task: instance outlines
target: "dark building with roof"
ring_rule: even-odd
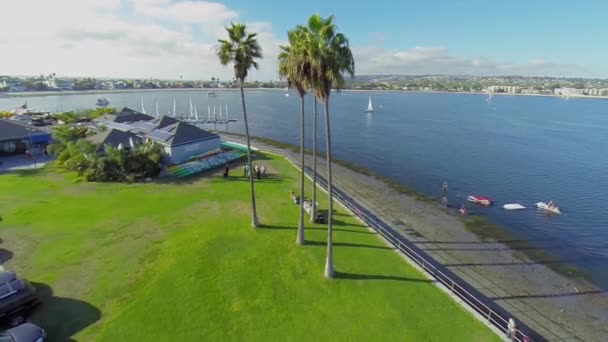
[[[116,119],[122,115],[103,116],[98,119],[101,125],[106,126],[111,131],[115,131],[124,133],[129,135],[120,135],[116,132],[109,138],[108,143],[113,141],[118,143],[122,139],[128,139],[127,136],[137,136],[144,140],[149,138],[163,146],[165,153],[165,160],[167,163],[176,164],[182,163],[194,157],[216,150],[220,148],[220,139],[218,135],[211,133],[191,124],[176,119],[168,116],[163,116],[159,118],[153,118],[147,115],[126,108],[120,113],[129,113],[134,112],[135,114],[124,114],[122,119]],[[106,139],[106,135],[100,138]],[[111,146],[116,146],[119,144],[114,144]],[[133,121],[135,119],[143,119]]]
[[[110,129],[99,133],[92,136],[87,139],[98,146],[97,152],[104,154],[107,146],[111,146],[117,148],[121,145],[126,148],[130,148],[134,145],[143,142],[143,139],[139,136],[133,133],[129,132],[124,132],[117,129]]]
[[[178,122],[150,131],[145,137],[151,139],[160,144],[164,147],[167,160],[174,164],[182,163],[195,156],[204,154],[211,151],[216,150],[220,148],[220,139],[218,135],[209,132],[188,123],[175,120]]]
[[[120,123],[128,123],[142,121],[150,120],[154,119],[154,117],[134,110],[127,107],[124,107],[120,112],[113,114],[106,114],[97,119],[100,121],[108,121]]]
[[[0,156],[23,154],[28,150],[30,150],[34,153],[40,153],[48,145],[51,140],[51,135],[48,133],[27,125],[3,119],[0,119]]]

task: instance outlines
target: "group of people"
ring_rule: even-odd
[[[256,163],[253,168],[253,175],[259,179],[266,175],[266,168],[264,165],[260,166],[259,167]],[[249,172],[250,172],[248,163],[247,165],[246,163],[243,168],[243,174],[245,177],[249,176]]]

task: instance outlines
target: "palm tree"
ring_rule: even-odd
[[[226,29],[229,39],[218,39],[219,45],[216,52],[221,64],[225,66],[232,62],[234,69],[234,74],[239,83],[242,103],[247,145],[247,155],[249,171],[249,177],[251,192],[252,218],[252,227],[258,227],[258,221],[256,207],[251,157],[250,138],[246,108],[244,93],[244,83],[249,71],[252,67],[258,70],[258,65],[256,60],[262,58],[262,48],[258,42],[256,33],[248,33],[246,25],[241,23],[233,23]]]
[[[328,232],[325,271],[325,277],[333,278],[333,255],[332,232],[333,196],[331,158],[331,143],[329,101],[332,87],[339,91],[345,86],[344,73],[354,76],[355,64],[352,52],[350,48],[348,39],[341,33],[337,33],[337,28],[333,21],[333,16],[323,18],[317,14],[313,14],[308,21],[308,29],[310,33],[308,45],[311,56],[311,65],[312,73],[311,82],[316,96],[322,103],[324,107],[324,113],[326,137],[326,152],[328,196]]]
[[[297,237],[296,242],[300,245],[304,245],[304,176],[305,172],[304,153],[304,140],[305,134],[304,121],[305,117],[304,104],[304,97],[309,86],[310,68],[307,52],[305,48],[306,30],[302,27],[298,27],[288,32],[289,45],[280,47],[282,50],[278,57],[279,63],[279,73],[280,77],[286,79],[288,87],[296,89],[300,97],[300,165],[301,169],[300,176],[300,191],[299,214]]]

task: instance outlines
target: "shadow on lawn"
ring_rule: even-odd
[[[13,258],[14,253],[6,249],[2,248],[0,248],[0,265],[1,265]]]
[[[30,318],[32,322],[42,327],[46,330],[48,339],[52,341],[74,341],[71,337],[77,333],[97,322],[101,317],[101,313],[99,309],[92,305],[80,300],[69,298],[57,297],[53,295],[53,291],[48,285],[40,283],[32,282],[41,300],[41,304]]]
[[[387,250],[391,250],[394,249],[386,246],[382,246],[363,244],[351,243],[337,242],[333,242],[333,246],[336,247],[346,247],[365,248],[378,249]],[[304,245],[311,246],[320,246],[324,247],[328,244],[324,241],[314,241],[306,240]]]
[[[433,280],[411,278],[395,276],[383,275],[376,275],[360,274],[341,272],[336,271],[334,274],[334,278],[338,279],[359,280],[391,280],[409,282],[431,283]]]
[[[297,227],[293,226],[283,226],[265,225],[261,225],[258,227],[262,229],[275,230],[297,230]],[[337,228],[333,228],[334,231],[351,233],[362,234],[368,234],[373,235],[378,234],[373,232],[362,230],[353,230]],[[305,226],[305,231],[310,230],[323,231],[327,231],[327,228],[313,227],[311,227]],[[357,226],[355,225],[350,225],[353,226]]]

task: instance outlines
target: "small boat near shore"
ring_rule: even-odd
[[[490,199],[486,197],[474,195],[470,195],[468,196],[467,197],[467,201],[477,204],[485,206],[489,206],[492,205],[493,201]]]
[[[105,97],[101,97],[97,99],[96,106],[103,107],[104,107],[108,106],[110,102]]]
[[[551,213],[558,214],[563,214],[557,206],[551,206],[548,204],[544,202],[539,202],[535,204],[537,208]]]
[[[503,208],[506,210],[521,210],[526,209],[526,207],[520,204],[516,203],[510,203],[512,204],[507,204],[503,205]]]

